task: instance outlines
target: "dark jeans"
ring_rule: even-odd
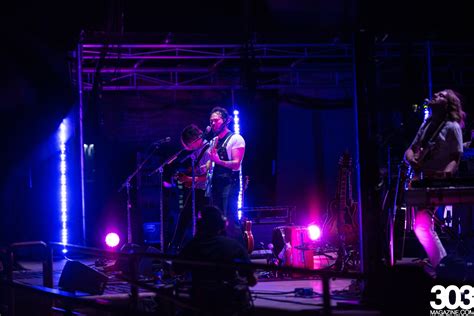
[[[227,217],[228,223],[226,230],[227,236],[236,240],[246,247],[243,237],[243,233],[238,216],[237,202],[240,188],[239,183],[239,172],[234,172],[231,174],[219,175],[213,176],[212,187],[211,204],[218,207],[223,213],[223,215]]]
[[[185,199],[183,208],[179,214],[176,223],[176,227],[174,227],[173,234],[170,243],[170,253],[179,252],[179,250],[183,248],[185,244],[191,240],[193,236],[192,232],[193,228],[192,215],[192,198],[190,189],[186,189]],[[196,215],[202,208],[204,206],[208,204],[208,200],[204,195],[204,190],[200,189],[195,190]]]

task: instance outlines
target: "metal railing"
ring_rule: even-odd
[[[323,314],[331,315],[330,278],[361,279],[365,277],[363,273],[319,270],[311,270],[302,268],[251,263],[221,263],[202,261],[183,260],[173,256],[160,253],[151,253],[143,252],[125,253],[75,245],[58,243],[54,242],[47,244],[41,241],[13,243],[7,251],[10,259],[7,269],[7,280],[0,282],[11,288],[10,303],[10,310],[14,311],[15,298],[14,290],[18,288],[43,294],[50,298],[61,298],[68,301],[68,312],[72,312],[74,305],[79,305],[109,310],[115,309],[111,302],[97,301],[91,298],[85,299],[70,293],[53,288],[53,265],[52,252],[53,248],[63,249],[65,245],[69,251],[87,255],[115,258],[128,258],[129,268],[128,278],[122,279],[130,284],[129,303],[131,311],[136,310],[138,306],[139,296],[139,287],[155,293],[163,299],[160,289],[143,283],[139,281],[138,263],[140,259],[147,258],[171,261],[182,266],[207,267],[215,269],[238,269],[276,271],[284,273],[293,273],[303,275],[317,276],[321,278],[322,286]],[[13,276],[14,254],[14,249],[39,246],[45,250],[42,252],[43,286],[27,285],[14,282]],[[174,298],[168,297],[167,299],[178,305],[193,309],[193,306],[187,306]]]

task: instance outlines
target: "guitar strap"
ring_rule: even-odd
[[[199,163],[201,160],[204,154],[208,149],[210,147],[210,143],[206,143],[201,150],[200,154],[199,155],[196,160]]]
[[[235,134],[231,132],[227,134],[221,146],[218,146],[217,150],[219,155],[222,160],[229,160],[229,158],[227,154],[227,150],[226,148],[230,138]]]
[[[433,142],[438,136],[442,129],[445,125],[447,121],[443,120],[436,128],[432,134],[429,133],[431,128],[431,122],[427,129],[425,134],[424,134],[422,139],[420,142],[422,149],[423,147],[424,153],[419,161],[419,162],[423,162],[424,161],[429,157],[431,149],[431,145]],[[427,137],[427,135],[429,136],[431,137]]]
[[[426,148],[426,146],[434,141],[439,134],[442,129],[446,123],[446,120],[443,120],[437,127],[431,135],[431,137],[426,137],[426,136],[431,134],[429,133],[432,126],[431,125],[432,121],[430,122],[430,126],[428,126],[428,127],[420,142],[422,146],[420,147],[425,148]]]

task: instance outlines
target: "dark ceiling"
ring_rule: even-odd
[[[188,0],[162,1],[128,0],[83,0],[75,1],[22,2],[11,4],[5,10],[6,16],[3,29],[12,36],[19,34],[30,34],[37,38],[44,39],[52,47],[72,47],[77,40],[80,30],[92,31],[137,32],[157,33],[162,32],[220,34],[236,34],[241,36],[250,32],[291,34],[288,39],[296,40],[303,38],[315,40],[339,36],[348,36],[361,25],[367,26],[375,32],[388,32],[405,36],[409,35],[452,36],[458,37],[466,35],[472,28],[468,1],[437,2],[417,1],[328,0],[245,0],[235,1],[210,0],[192,1]]]
[[[66,60],[68,51],[74,49],[81,30],[92,31],[139,33],[143,32],[161,34],[163,42],[167,37],[176,42],[193,39],[205,44],[215,38],[221,43],[234,43],[254,35],[258,41],[284,41],[290,43],[338,40],[349,41],[353,32],[361,26],[366,26],[375,33],[388,34],[394,38],[401,37],[407,38],[416,37],[470,40],[471,20],[466,1],[452,1],[448,4],[444,2],[439,4],[416,1],[407,1],[307,0],[245,0],[239,1],[205,0],[199,1],[83,0],[79,1],[53,1],[9,2],[2,10],[5,16],[1,20],[3,49],[0,53],[1,67],[3,71],[1,90],[2,127],[7,131],[7,142],[33,144],[50,132],[69,109],[74,99],[74,90],[70,89],[69,77]],[[201,35],[185,36],[192,33]]]
[[[374,33],[394,39],[435,39],[472,41],[472,12],[468,6],[469,1],[432,2],[412,0],[408,1],[336,0],[199,0],[187,1],[101,0],[53,1],[8,1],[2,5],[0,24],[2,47],[0,51],[0,68],[2,72],[0,90],[0,125],[2,129],[2,154],[0,160],[0,187],[2,212],[12,206],[5,201],[18,180],[14,171],[22,175],[29,166],[29,160],[38,159],[31,153],[54,132],[71,108],[75,99],[75,90],[71,87],[67,64],[67,52],[73,50],[78,41],[81,30],[90,31],[140,33],[156,33],[162,42],[168,38],[175,43],[193,40],[205,44],[214,40],[222,44],[242,41],[253,36],[259,41],[271,42],[302,43],[328,41],[350,41],[353,33],[361,28],[368,29]]]

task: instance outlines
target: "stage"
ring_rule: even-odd
[[[258,283],[250,289],[253,299],[254,311],[256,315],[313,315],[323,313],[322,282],[318,277],[291,276],[282,274],[278,276],[257,269]],[[363,307],[361,303],[361,293],[358,282],[355,280],[334,278],[330,280],[332,314],[369,315],[379,315],[380,312]],[[161,305],[160,302],[167,301],[166,295],[170,295],[172,301],[176,300],[183,302],[187,300],[185,292],[177,290],[175,281],[166,280],[164,275],[161,280],[147,281],[148,286],[153,287],[156,291],[140,289],[138,293],[139,299],[138,309],[142,313],[154,313],[168,304]],[[108,280],[102,295],[92,295],[79,291],[72,295],[78,298],[101,303],[112,310],[116,307],[121,308],[128,308],[130,301],[130,284],[120,279],[115,272],[106,272]],[[42,262],[26,260],[17,262],[17,266],[13,274],[14,283],[30,286],[41,286],[43,281]],[[37,304],[41,305],[32,298],[36,298],[43,303],[47,301],[46,297],[34,295],[23,289],[16,289],[15,295],[16,309],[17,313],[25,312]],[[67,259],[56,259],[53,263],[53,278],[54,288],[57,289]],[[98,262],[103,265],[105,261],[97,261],[97,258],[84,257],[73,259],[89,267],[102,271],[104,271],[104,267],[97,267]],[[99,310],[89,307],[82,307],[78,304],[74,311],[86,314],[102,315]],[[62,299],[55,299],[54,307],[60,309],[64,307]],[[107,260],[106,265],[110,267],[114,264],[114,260]],[[262,263],[261,259],[253,261],[257,263]],[[104,311],[104,315],[109,315],[110,311]]]

